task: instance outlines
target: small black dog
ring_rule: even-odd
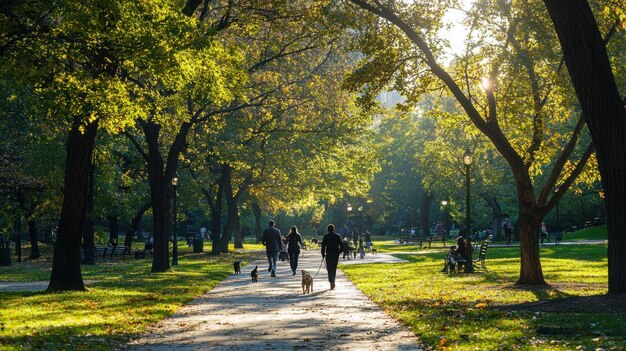
[[[254,283],[256,283],[258,279],[258,266],[254,266],[256,267],[251,271],[251,276],[253,284]]]
[[[240,274],[241,272],[240,265],[240,261],[234,261],[233,266],[234,264],[234,270],[236,275]]]

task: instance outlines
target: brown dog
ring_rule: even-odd
[[[303,294],[307,294],[313,291],[313,278],[308,271],[302,270],[302,284]]]
[[[371,249],[371,251],[372,255],[376,255],[377,253],[377,249],[372,246]]]

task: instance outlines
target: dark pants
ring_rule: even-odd
[[[277,263],[279,253],[277,252],[266,252],[266,253],[268,260],[269,266],[270,266],[268,270],[273,274],[275,274],[276,270],[276,261]]]
[[[298,258],[300,254],[300,253],[299,249],[298,251],[289,251],[288,254],[289,254],[290,266],[293,272],[295,273],[297,269],[298,265]]]
[[[328,279],[330,283],[334,283],[335,282],[337,267],[339,260],[339,255],[327,255],[326,258],[326,264],[328,275]]]

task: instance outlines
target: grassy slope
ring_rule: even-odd
[[[150,274],[151,261],[127,259],[114,262],[100,262],[95,266],[83,266],[83,279],[97,281],[89,285],[89,292],[44,293],[40,292],[0,293],[0,350],[27,350],[34,349],[57,350],[109,350],[126,341],[133,335],[146,331],[148,327],[172,314],[180,306],[208,291],[232,272],[232,262],[237,259],[246,262],[251,258],[249,253],[233,253],[216,257],[200,254],[191,254],[185,245],[181,245],[180,264],[170,272],[158,274]],[[49,279],[49,260],[35,263],[15,264],[11,267],[0,267],[0,279],[26,281]]]
[[[563,246],[542,248],[542,265],[546,280],[553,283],[552,287],[544,289],[521,289],[513,285],[519,274],[519,248],[491,248],[488,254],[489,273],[447,275],[439,272],[442,267],[442,251],[413,255],[401,255],[410,263],[379,265],[351,265],[342,267],[351,280],[380,306],[412,328],[422,341],[437,350],[572,350],[580,346],[583,350],[593,350],[597,347],[621,349],[626,346],[626,316],[622,314],[540,313],[505,312],[491,307],[569,296],[585,296],[606,293],[607,272],[606,245],[584,245],[573,247]],[[537,330],[555,328],[566,328],[567,334],[542,335]]]

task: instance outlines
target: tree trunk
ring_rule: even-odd
[[[234,247],[237,249],[244,249],[243,243],[244,241],[244,234],[242,233],[240,217],[238,213],[235,220],[235,228],[234,233],[235,231],[235,238]]]
[[[424,191],[422,195],[421,204],[421,222],[422,226],[423,236],[427,237],[430,236],[430,213],[431,207],[434,197],[432,193]]]
[[[516,284],[521,285],[545,285],[539,253],[539,246],[538,235],[542,220],[545,214],[540,214],[535,207],[534,192],[529,178],[520,179],[516,179],[519,205],[519,212],[517,228],[519,234],[521,259],[520,272],[520,277]]]
[[[222,167],[222,171],[221,175],[223,188],[227,206],[227,218],[223,234],[220,245],[220,253],[228,253],[228,246],[232,236],[237,215],[237,206],[232,202],[237,200],[233,197],[232,178],[232,167],[225,163]]]
[[[95,167],[92,163],[90,173],[90,177],[88,195],[86,210],[87,215],[85,227],[85,231],[83,234],[83,265],[95,265],[95,254],[94,250],[95,246],[95,227],[93,215],[93,208],[95,193],[93,182],[95,171]]]
[[[143,205],[142,208],[137,211],[131,220],[130,224],[127,231],[124,244],[125,247],[131,248],[132,244],[140,222],[144,215],[147,210],[151,208],[151,203],[149,202]]]
[[[118,220],[116,216],[110,216],[112,215],[108,216],[109,224],[109,237],[108,244],[111,245],[118,245],[119,235],[119,227]]]
[[[496,240],[500,238],[502,233],[502,224],[503,214],[500,206],[495,196],[485,193],[481,193],[480,195],[486,202],[492,210],[492,230],[493,240]]]
[[[252,204],[252,208],[255,220],[255,233],[256,241],[258,244],[261,240],[262,233],[261,220],[261,208],[259,204],[255,202]]]
[[[150,186],[151,200],[151,204],[153,211],[153,230],[154,248],[151,272],[167,272],[170,268],[169,258],[170,226],[170,198],[171,196],[169,183],[170,179],[165,179],[164,172],[164,162],[161,155],[159,145],[159,140],[160,126],[150,122],[144,122],[142,126],[148,148],[148,175]]]
[[[77,117],[68,135],[64,187],[64,196],[58,228],[58,233],[54,248],[52,270],[48,291],[85,290],[80,267],[80,247],[86,223],[89,186],[93,152],[98,126],[97,120],[82,126],[83,130],[81,132],[81,122]]]
[[[615,81],[604,43],[589,4],[584,0],[544,0],[560,41],[569,74],[576,92],[594,143],[605,196],[608,239],[608,293],[617,294],[626,292],[626,200],[626,163],[626,110]]]
[[[35,219],[30,215],[27,219],[27,223],[29,232],[29,236],[31,245],[30,259],[37,259],[41,257],[40,250],[38,244],[38,234],[37,227]]]

